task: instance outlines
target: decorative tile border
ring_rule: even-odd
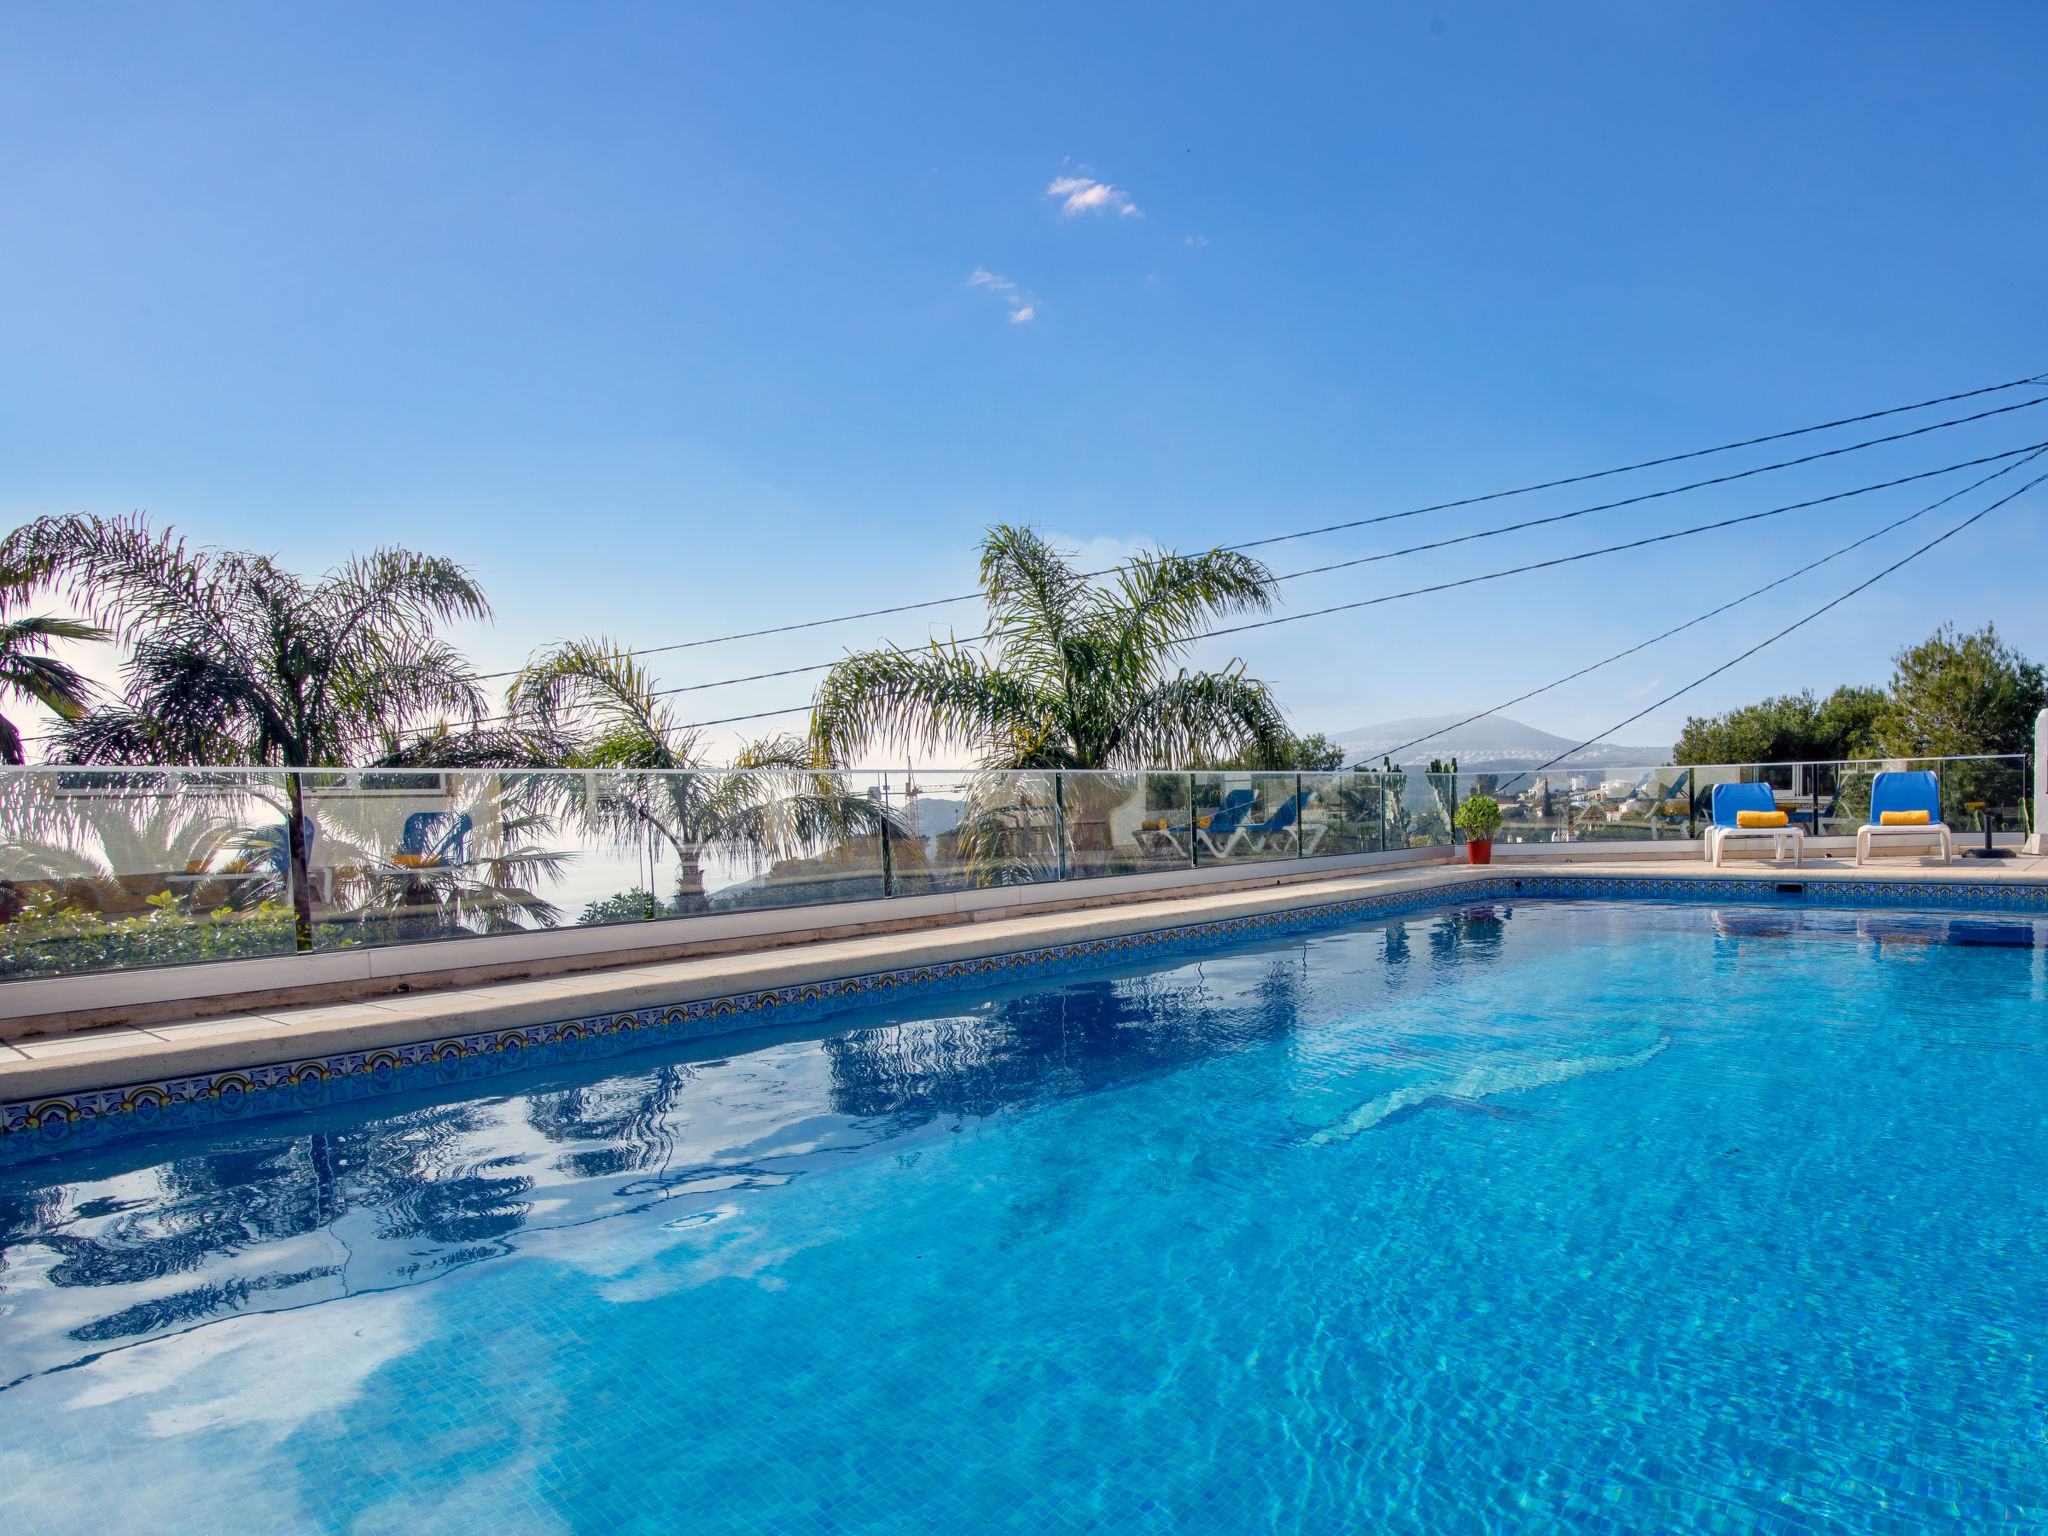
[[[874,1004],[1144,963],[1244,943],[1435,909],[1506,899],[1759,904],[2048,914],[2048,883],[1805,879],[1795,870],[1769,877],[1517,875],[1503,871],[1484,878],[1129,934],[487,1033],[465,1034],[394,1046],[0,1104],[0,1165],[161,1130],[284,1114],[301,1109],[487,1079],[531,1067],[590,1060],[757,1027],[793,1024]]]

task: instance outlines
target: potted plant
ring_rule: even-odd
[[[1490,796],[1474,793],[1467,798],[1459,808],[1456,819],[1457,825],[1467,834],[1469,863],[1490,864],[1492,835],[1501,825],[1502,816],[1498,802]]]

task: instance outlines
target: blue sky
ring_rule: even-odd
[[[993,520],[1034,522],[1098,553],[1230,542],[1578,472],[2047,371],[2045,11],[2034,5],[1415,5],[1354,8],[13,7],[0,37],[0,512],[146,511],[203,542],[269,550],[308,570],[390,541],[459,557],[485,580],[498,620],[460,638],[491,671],[558,637],[597,632],[649,646],[969,589],[976,535]],[[1243,656],[1307,730],[1485,706],[1669,626],[1963,483],[1952,477],[1697,540],[1205,644],[1203,663]],[[1945,621],[1998,626],[2044,658],[2042,487],[1828,617],[1619,736],[1666,744],[1685,715],[1796,687],[1883,680],[1891,651]],[[1289,583],[1295,611],[1617,541],[2048,439],[2048,407],[1790,473],[1475,545]],[[1936,517],[1513,714],[1562,733],[1592,734],[1843,590],[1946,526]],[[654,657],[669,685],[802,665],[931,628],[914,616]],[[1562,492],[1277,547],[1283,572],[1606,498]],[[807,677],[687,694],[693,720],[802,702]]]

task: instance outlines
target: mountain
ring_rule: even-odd
[[[1436,717],[1419,717],[1364,726],[1331,737],[1347,754],[1347,764],[1375,764],[1396,746],[1427,736],[1421,743],[1400,753],[1403,767],[1425,766],[1430,759],[1457,757],[1461,769],[1532,768],[1576,746],[1574,741],[1492,713],[1460,725],[1463,715],[1452,714]],[[1600,743],[1568,754],[1558,766],[1657,766],[1669,761],[1669,747],[1635,747]]]

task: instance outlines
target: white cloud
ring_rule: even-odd
[[[978,266],[967,280],[967,286],[985,288],[1001,297],[1009,308],[1009,321],[1014,324],[1029,322],[1035,315],[1035,299],[1021,289],[1014,281]]]
[[[1082,213],[1114,210],[1120,217],[1143,216],[1128,193],[1108,183],[1089,177],[1063,176],[1053,179],[1045,195],[1062,200],[1061,212],[1067,216],[1076,216]]]
[[[1185,237],[1185,242],[1189,247],[1198,248],[1206,247],[1209,242],[1206,237],[1190,234]]]

